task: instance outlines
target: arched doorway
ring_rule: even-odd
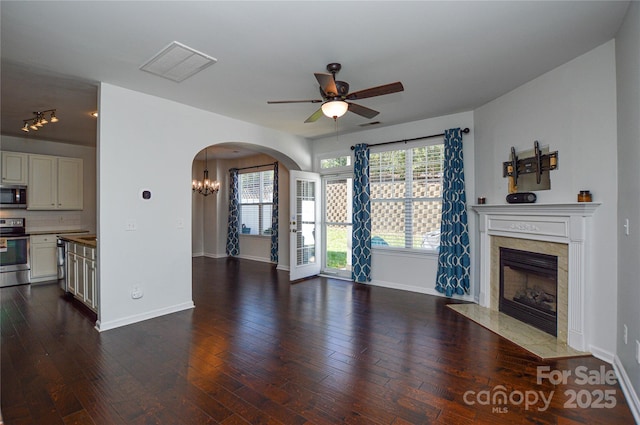
[[[219,192],[205,196],[195,191],[192,197],[192,257],[200,257],[221,258],[226,257],[226,242],[229,211],[229,169],[234,168],[242,169],[247,174],[259,174],[273,170],[272,164],[278,162],[279,195],[278,200],[278,269],[288,270],[289,264],[288,214],[289,208],[289,169],[299,170],[298,164],[282,153],[262,146],[246,143],[221,143],[204,147],[194,157],[192,167],[192,176],[194,180],[203,180],[205,168],[210,179],[219,182]],[[257,215],[246,221],[243,233],[239,236],[240,252],[238,257],[257,261],[270,262],[271,242],[269,224],[270,219],[260,215],[268,212],[268,205],[259,202],[245,209],[245,214],[254,210]],[[250,223],[260,223],[266,223],[258,229]],[[245,178],[254,177],[245,174]]]

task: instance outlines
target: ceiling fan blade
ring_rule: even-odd
[[[331,95],[336,96],[338,92],[333,75],[328,73],[315,73],[314,75],[319,83],[322,90],[326,95],[331,96]]]
[[[378,96],[400,92],[404,90],[404,88],[401,82],[397,82],[362,90],[351,93],[345,97],[348,100],[352,100],[368,98]]]
[[[321,117],[323,116],[323,113],[321,108],[316,111],[310,116],[305,120],[305,123],[311,123],[316,121]]]
[[[374,117],[379,114],[379,112],[369,108],[365,107],[364,106],[352,103],[348,103],[348,110],[359,115],[369,119]]]
[[[311,99],[309,100],[285,100],[271,101],[267,101],[267,104],[277,104],[296,103],[320,103],[324,101],[320,99]]]

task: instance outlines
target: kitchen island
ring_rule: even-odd
[[[99,303],[98,296],[96,273],[97,259],[96,255],[97,245],[97,238],[95,234],[88,235],[60,235],[59,239],[65,242],[65,262],[66,292],[70,293],[94,312],[97,312]]]

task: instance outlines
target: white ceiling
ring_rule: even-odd
[[[326,117],[305,125],[304,120],[318,108],[318,104],[267,105],[267,100],[318,98],[318,85],[312,73],[325,71],[326,64],[339,61],[343,67],[337,78],[349,82],[352,92],[401,80],[406,91],[357,102],[381,113],[371,121],[350,112],[337,122],[341,134],[361,130],[361,125],[378,120],[384,126],[474,109],[613,38],[630,2],[601,1],[424,2],[378,1],[333,2],[209,1],[68,2],[58,1],[33,2],[3,1],[0,6],[1,22],[1,134],[24,136],[21,122],[37,110],[56,108],[60,122],[26,136],[94,146],[96,138],[96,120],[89,115],[97,108],[97,83],[102,81],[187,104],[219,114],[306,137],[319,138],[335,133],[334,121]],[[138,70],[140,66],[174,40],[217,58],[218,62],[180,84]],[[155,119],[140,111],[140,123]]]

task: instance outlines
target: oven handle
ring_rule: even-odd
[[[4,238],[8,240],[23,240],[21,239],[28,240],[29,238],[29,236],[7,236],[1,235],[0,238]]]

